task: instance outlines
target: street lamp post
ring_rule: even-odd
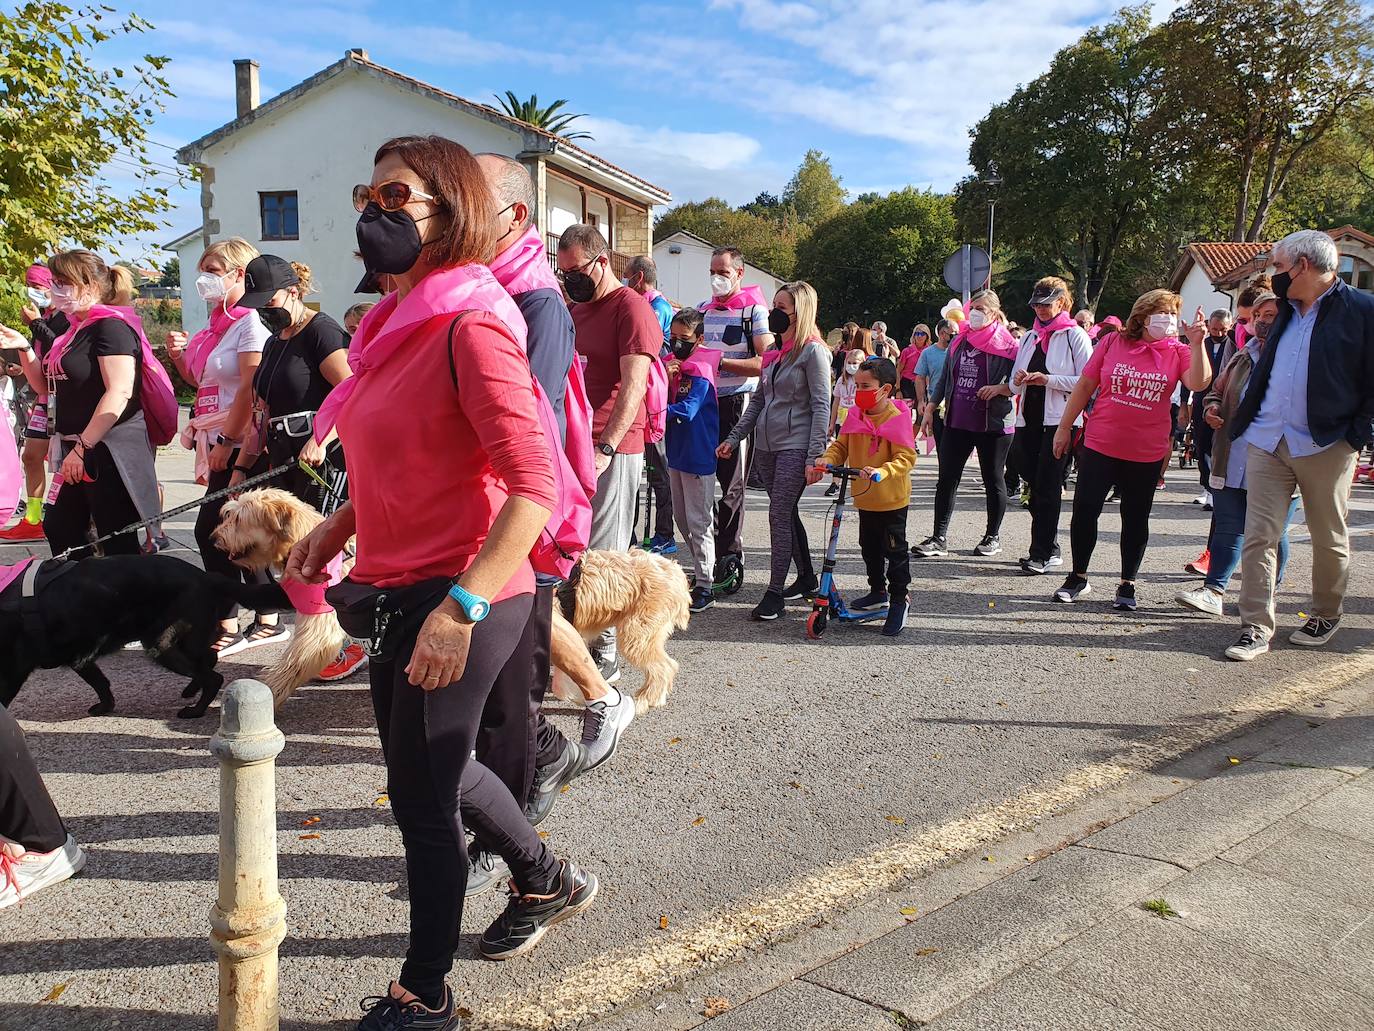
[[[995,222],[995,212],[996,198],[990,191],[988,200],[989,206],[989,214],[987,238],[988,242],[987,247],[989,258],[988,286],[991,284]],[[1002,184],[1000,177],[994,175],[981,181],[986,185],[994,188]]]

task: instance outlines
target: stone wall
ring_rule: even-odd
[[[617,203],[614,215],[616,243],[616,250],[631,257],[650,254],[651,249],[651,235],[650,216],[648,212]]]

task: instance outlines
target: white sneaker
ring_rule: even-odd
[[[583,731],[581,743],[585,756],[580,773],[589,771],[609,760],[616,750],[620,736],[633,721],[635,714],[635,700],[629,695],[611,687],[615,697],[608,696],[588,704],[583,715]]]
[[[8,843],[0,846],[0,910],[26,900],[37,891],[71,877],[85,866],[86,856],[69,833],[63,847],[48,853],[25,852],[19,845]]]
[[[1223,595],[1207,587],[1203,586],[1192,590],[1183,592],[1176,595],[1176,602],[1180,605],[1209,615],[1218,616],[1223,615]]]
[[[1237,642],[1225,650],[1225,657],[1233,661],[1250,661],[1270,651],[1270,641],[1268,637],[1260,628],[1253,626],[1245,626]]]

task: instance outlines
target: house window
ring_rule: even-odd
[[[260,192],[261,239],[265,241],[288,240],[295,240],[299,239],[298,200],[296,191],[280,191],[278,192]]]
[[[1357,289],[1368,292],[1374,292],[1374,268],[1362,260],[1351,255],[1345,255],[1340,258],[1339,269],[1338,273],[1340,278],[1349,285]]]

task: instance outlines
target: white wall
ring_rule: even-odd
[[[564,180],[549,173],[547,177],[547,198],[549,213],[547,222],[548,232],[558,235],[571,226],[581,222],[581,194],[577,188]]]
[[[1216,309],[1236,310],[1233,296],[1215,289],[1210,279],[1198,264],[1194,263],[1187,275],[1179,292],[1182,299],[1182,309],[1181,318],[1185,321],[1191,321],[1198,307],[1201,306],[1206,316]]]
[[[658,272],[658,288],[665,296],[681,305],[695,305],[710,297],[710,261],[713,248],[688,237],[675,236],[654,245],[652,253]],[[745,262],[744,285],[755,285],[761,288],[769,304],[783,281]],[[670,248],[680,248],[680,254],[670,254]]]
[[[208,324],[208,305],[200,297],[195,285],[199,272],[197,265],[202,254],[201,237],[198,233],[184,242],[175,251],[179,259],[182,300],[182,329],[189,334],[197,332]]]
[[[203,161],[214,169],[210,218],[219,220],[220,230],[212,239],[240,235],[263,251],[311,266],[317,285],[311,300],[341,323],[346,309],[365,298],[352,292],[363,273],[361,262],[353,256],[356,244],[352,186],[370,179],[374,152],[383,141],[398,135],[436,133],[459,141],[474,152],[489,151],[516,156],[522,147],[518,133],[358,72],[347,71],[305,95],[303,100],[233,135],[208,149]],[[294,190],[298,192],[299,240],[262,242],[258,191]],[[181,254],[183,293],[188,308],[197,308],[194,279],[201,248],[195,240]]]

